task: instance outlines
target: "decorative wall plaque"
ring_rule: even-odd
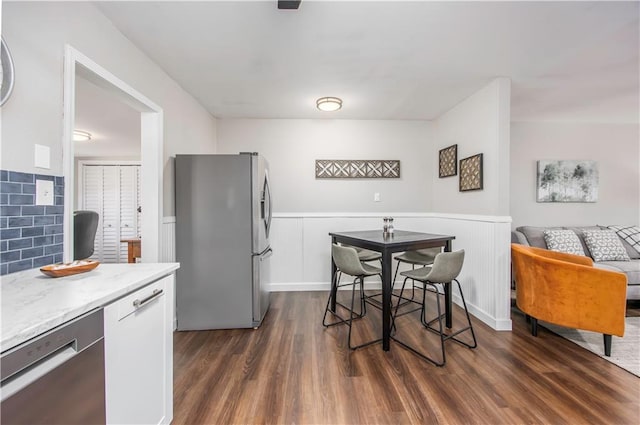
[[[316,160],[315,165],[315,175],[317,179],[354,178],[400,178],[400,160]]]
[[[464,192],[462,191],[483,190],[483,154],[481,153],[460,160],[459,169],[460,169],[459,184],[459,191]]]
[[[452,145],[439,151],[439,178],[453,176],[457,175],[457,144]]]

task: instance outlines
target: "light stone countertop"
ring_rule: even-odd
[[[95,270],[66,277],[52,278],[44,275],[38,269],[34,269],[2,276],[0,285],[1,307],[1,319],[0,352],[3,352],[98,307],[102,307],[144,286],[172,273],[179,268],[179,263],[139,263],[135,264],[100,264]]]

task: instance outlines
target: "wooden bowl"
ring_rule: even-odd
[[[69,263],[61,263],[48,265],[40,268],[40,271],[46,275],[52,277],[62,277],[87,272],[96,268],[100,263],[99,261],[89,260],[80,260]]]

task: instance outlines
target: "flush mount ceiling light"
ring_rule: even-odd
[[[317,108],[322,111],[328,112],[340,110],[342,106],[342,99],[335,97],[321,97],[316,102]]]
[[[76,142],[90,141],[91,139],[91,134],[88,132],[80,130],[74,130],[73,135],[73,141]]]

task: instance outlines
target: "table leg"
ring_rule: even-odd
[[[392,262],[392,254],[385,249],[382,253],[382,315],[383,333],[382,337],[383,341],[383,351],[389,351],[390,347],[391,317],[391,294],[393,289],[392,286],[391,276]]]
[[[330,309],[334,313],[336,310],[336,306],[337,284],[338,286],[337,277],[337,267],[333,259],[333,256],[331,254],[331,285],[330,292],[331,290],[330,298],[331,296]],[[336,242],[335,237],[332,237],[331,246]],[[330,253],[333,251],[330,249]]]
[[[445,296],[445,323],[447,328],[452,328],[452,312],[453,308],[452,297],[452,286],[451,282],[447,282],[442,286],[444,286]],[[452,248],[451,241],[447,241],[444,248],[444,252],[451,252]]]

